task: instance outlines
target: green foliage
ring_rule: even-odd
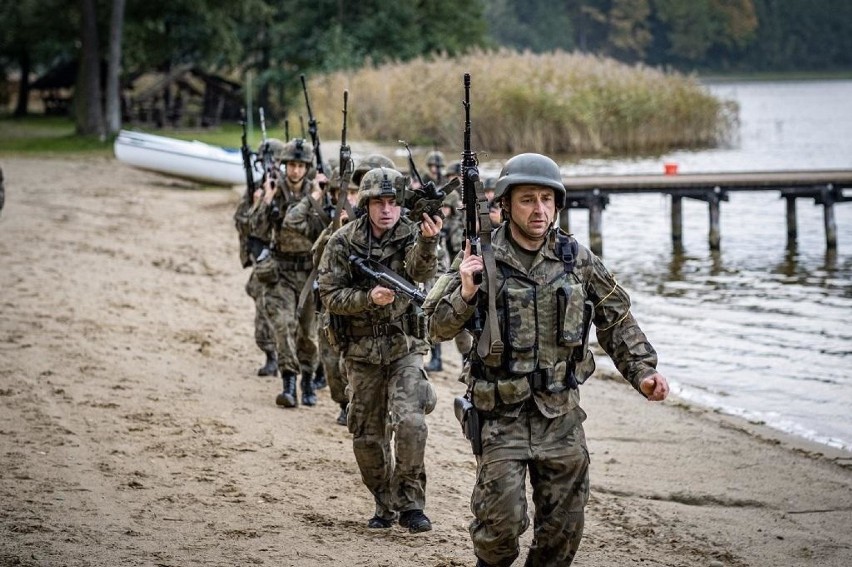
[[[100,140],[94,136],[80,136],[75,133],[75,123],[69,118],[37,116],[23,118],[0,118],[0,153],[29,154],[40,157],[51,154],[72,154],[83,153],[107,156],[112,154],[112,144]]]
[[[342,124],[341,105],[343,89],[350,90],[350,130],[352,138],[391,141],[403,139],[424,145],[457,148],[461,142],[463,112],[459,101],[462,94],[462,74],[472,72],[472,97],[475,145],[485,151],[500,153],[532,151],[560,154],[652,153],[670,149],[709,146],[723,141],[732,130],[737,107],[712,97],[695,79],[679,74],[621,64],[611,59],[561,52],[537,54],[501,50],[496,52],[477,52],[458,57],[418,58],[407,63],[391,63],[354,72],[337,72],[311,80],[313,111],[322,118],[324,131],[338,132]]]

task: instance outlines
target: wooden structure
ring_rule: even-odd
[[[238,121],[242,104],[242,88],[240,84],[190,66],[184,66],[165,72],[148,73],[134,77],[124,88],[123,105],[123,121],[128,124],[150,128],[177,127],[200,127],[217,126],[223,121]]]
[[[567,190],[567,205],[560,220],[562,227],[568,229],[568,209],[573,208],[584,208],[589,210],[589,247],[597,254],[602,254],[602,215],[611,195],[619,193],[646,194],[666,194],[671,196],[671,225],[673,246],[677,250],[682,249],[682,199],[691,198],[707,202],[709,210],[709,245],[712,250],[720,250],[720,202],[729,200],[729,193],[735,191],[778,191],[787,201],[787,247],[793,247],[797,241],[796,198],[812,198],[824,207],[824,224],[827,249],[834,250],[837,246],[837,231],[833,204],[852,201],[852,195],[845,195],[843,190],[852,188],[852,170],[826,170],[821,171],[753,172],[708,174],[647,175],[565,177],[563,182]]]

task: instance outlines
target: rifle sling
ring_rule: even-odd
[[[492,224],[488,213],[489,206],[484,196],[477,187],[477,205],[480,229],[479,234],[481,250],[484,266],[484,279],[486,287],[487,303],[486,322],[477,345],[477,353],[482,359],[492,355],[501,355],[504,349],[497,316],[496,301],[497,285],[496,281],[497,267],[491,240],[491,234]]]

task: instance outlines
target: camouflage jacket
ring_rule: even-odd
[[[536,256],[528,272],[517,258],[508,236],[508,222],[492,232],[492,243],[496,264],[497,314],[504,351],[502,355],[489,355],[481,359],[474,350],[464,378],[472,392],[473,403],[479,410],[516,415],[531,394],[543,416],[552,417],[564,414],[579,404],[579,393],[568,374],[573,370],[574,379],[580,384],[594,371],[594,359],[584,338],[587,331],[585,318],[591,318],[600,345],[614,361],[620,373],[638,390],[641,379],[654,372],[657,360],[656,354],[630,312],[630,299],[598,257],[585,247],[579,245],[573,269],[568,273],[566,263],[557,253],[557,236],[566,243],[574,239],[554,230]],[[484,319],[487,302],[485,284],[470,305],[461,297],[460,280],[456,263],[453,270],[442,276],[431,290],[423,307],[429,318],[429,332],[433,341],[447,341],[461,331],[479,307]]]
[[[445,217],[441,233],[443,241],[443,246],[449,255],[450,259],[454,258],[464,247],[465,240],[464,235],[464,218],[459,211],[455,211],[452,215]]]
[[[314,240],[323,227],[312,234],[307,228],[309,224],[304,217],[294,217],[293,222],[288,222],[289,210],[309,198],[311,184],[309,180],[304,179],[297,191],[280,185],[283,181],[279,182],[279,189],[275,194],[271,203],[267,204],[261,199],[250,215],[250,229],[252,235],[263,235],[263,239],[272,243],[273,250],[281,254],[305,254],[309,253]]]
[[[360,273],[348,258],[353,254],[363,258],[371,257],[412,282],[424,282],[434,276],[437,262],[436,253],[437,237],[425,238],[420,234],[420,225],[404,217],[378,241],[371,236],[369,219],[366,215],[344,225],[331,236],[322,255],[318,268],[318,281],[321,299],[327,311],[335,317],[339,326],[334,332],[343,335],[341,350],[345,356],[374,364],[386,364],[411,353],[425,353],[429,350],[424,333],[417,333],[416,329],[425,325],[422,312],[405,297],[398,294],[391,304],[383,306],[374,305],[368,296],[370,291],[377,283]],[[364,336],[370,328],[380,329],[377,336]]]

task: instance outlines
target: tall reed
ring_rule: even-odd
[[[376,66],[370,65],[353,72],[339,72],[311,78],[310,90],[315,113],[322,119],[324,136],[340,133],[343,89],[350,91],[349,134],[354,138],[394,143],[399,139],[449,149],[461,146],[463,73],[472,73],[471,99],[474,143],[477,149],[498,153],[536,151],[551,154],[593,155],[610,154],[647,154],[678,148],[708,147],[723,143],[733,134],[738,110],[735,103],[714,98],[694,77],[641,66],[629,66],[609,59],[588,55],[559,52],[537,54],[500,50],[481,51],[453,59],[444,55]]]

